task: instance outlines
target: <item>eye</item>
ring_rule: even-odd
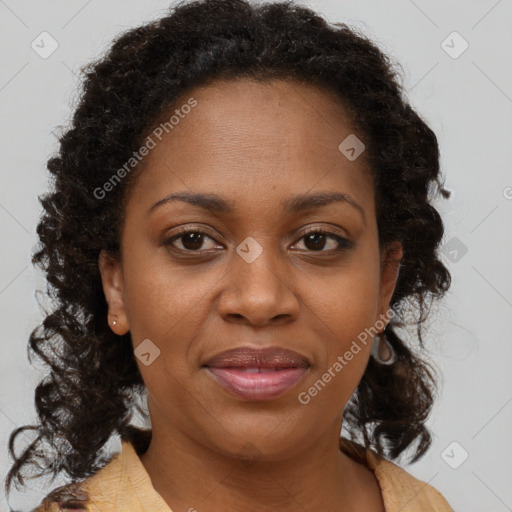
[[[207,233],[197,228],[180,228],[180,232],[177,234],[164,241],[163,244],[177,250],[188,252],[197,252],[201,249],[204,249],[203,245],[206,238],[215,241]],[[182,247],[177,247],[175,244],[176,241],[180,241]],[[218,245],[215,245],[209,249],[214,249]]]
[[[299,240],[303,240],[306,248],[301,250],[313,252],[335,252],[353,248],[353,243],[337,234],[333,233],[322,228],[312,228],[304,233]],[[209,248],[204,248],[205,239],[208,239],[215,243],[215,240],[204,231],[200,229],[192,227],[180,228],[179,233],[164,241],[163,245],[168,246],[182,252],[201,252],[201,249],[205,250],[214,249],[220,247],[214,244]],[[329,239],[331,240],[331,246],[324,250]],[[181,248],[175,244],[179,241]]]
[[[300,240],[304,240],[304,244],[306,247],[305,251],[318,252],[330,252],[343,251],[341,250],[352,248],[353,246],[352,242],[336,234],[321,228],[312,228],[303,234]],[[331,238],[331,247],[328,247],[327,250],[323,250],[326,246],[326,240]]]

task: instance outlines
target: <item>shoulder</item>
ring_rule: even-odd
[[[74,481],[70,483],[59,487],[50,492],[32,512],[94,512],[98,511],[97,483],[103,481],[104,477],[111,478],[119,475],[117,470],[119,466],[116,462],[118,458],[118,454],[114,454],[106,465],[91,476],[81,481]],[[108,508],[102,512],[107,512]]]
[[[420,510],[423,512],[453,512],[453,509],[439,491],[429,484],[418,479],[396,464],[384,458],[380,457],[372,451],[368,451],[367,456],[369,465],[373,470],[381,488],[386,508],[386,512],[416,512]]]
[[[88,502],[88,497],[82,488],[81,484],[77,482],[72,482],[72,483],[58,487],[48,494],[38,506],[30,512],[59,512],[64,510],[67,512],[85,512],[89,510],[87,506]]]
[[[122,510],[133,512],[141,510],[134,502],[138,496],[134,495],[135,490],[148,486],[149,477],[146,478],[137,454],[144,452],[149,444],[151,431],[133,427],[126,430],[126,434],[122,439],[121,450],[111,454],[103,467],[84,480],[59,487],[46,496],[39,506],[30,512],[106,512]]]
[[[439,491],[430,485],[418,479],[396,464],[380,456],[372,450],[368,449],[351,440],[344,438],[340,438],[340,449],[356,461],[372,470],[379,484],[385,506],[386,512],[453,512],[453,509]]]

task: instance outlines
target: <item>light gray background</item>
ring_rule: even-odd
[[[410,101],[438,135],[446,184],[454,196],[438,205],[446,224],[446,262],[453,276],[452,290],[433,316],[427,341],[432,358],[442,373],[441,393],[429,423],[436,435],[432,448],[421,461],[405,469],[439,489],[458,512],[512,511],[512,373],[509,366],[512,359],[512,240],[512,142],[512,4],[510,0],[476,1],[351,1],[320,0],[304,2],[333,21],[343,21],[360,28],[402,64]],[[33,393],[41,368],[30,368],[25,354],[29,333],[42,318],[35,299],[35,289],[43,289],[43,277],[30,265],[30,256],[36,241],[35,228],[41,211],[36,197],[47,189],[46,159],[56,150],[58,127],[67,123],[77,95],[79,67],[100,54],[118,32],[164,14],[169,1],[40,1],[0,0],[0,65],[1,151],[0,226],[2,264],[0,270],[1,351],[0,364],[0,478],[8,469],[7,440],[11,430],[34,419]],[[46,489],[33,483],[31,493],[12,493],[11,506],[28,510],[38,503]],[[60,46],[48,59],[42,59],[30,46],[43,30],[49,32]],[[448,55],[440,44],[455,30],[468,42],[469,48],[456,59]],[[452,35],[445,44],[457,52],[463,43]],[[1,489],[0,510],[9,510]],[[459,465],[466,451],[470,456],[456,469],[450,467]]]

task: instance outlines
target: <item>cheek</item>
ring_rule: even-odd
[[[379,304],[379,260],[377,251],[359,251],[354,253],[349,262],[326,275],[306,292],[310,304],[321,317],[332,332],[336,334],[337,344],[340,349],[348,342],[366,328],[370,327],[375,322]]]
[[[379,304],[379,264],[378,251],[359,252],[347,267],[331,274],[328,278],[323,280],[322,286],[316,286],[309,292],[308,299],[319,329],[318,336],[323,342],[323,356],[319,361],[318,373],[329,382],[328,387],[337,389],[337,393],[350,391],[349,396],[359,381],[365,369],[372,346]]]
[[[375,293],[375,287],[370,281],[366,283],[359,281],[357,288],[350,290],[348,285],[335,294],[336,300],[332,300],[323,310],[317,308],[316,317],[321,319],[318,335],[323,344],[316,351],[318,357],[314,372],[303,390],[301,403],[313,402],[320,411],[332,410],[333,417],[339,413],[340,408],[343,409],[359,384],[367,365],[373,341],[372,327],[375,320],[376,302],[373,297]]]
[[[207,305],[207,293],[221,277],[217,272],[199,271],[197,267],[172,264],[171,260],[166,255],[164,249],[146,250],[141,249],[132,252],[123,265],[124,281],[124,302],[132,336],[136,340],[152,336],[166,342],[186,330],[188,326],[196,324],[205,313],[204,309]]]

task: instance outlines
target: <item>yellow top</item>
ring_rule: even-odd
[[[121,452],[113,455],[108,464],[84,481],[60,487],[49,494],[33,512],[58,512],[62,510],[69,512],[79,511],[94,512],[173,512],[155,489],[138,455],[145,452],[143,442],[124,439]],[[392,462],[380,457],[375,453],[345,439],[340,439],[340,449],[356,461],[364,464],[373,471],[381,489],[386,512],[454,512],[441,494],[431,486],[417,479]],[[65,508],[61,508],[58,503],[69,499]]]

